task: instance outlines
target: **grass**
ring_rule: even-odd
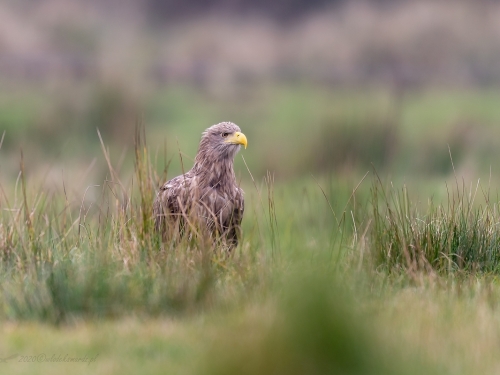
[[[366,324],[361,313],[357,312],[350,296],[340,289],[337,282],[317,269],[315,274],[305,275],[303,270],[294,274],[293,279],[287,281],[285,290],[277,299],[276,305],[267,317],[248,318],[243,324],[232,325],[224,330],[213,349],[208,351],[207,372],[213,374],[231,374],[235,373],[250,374],[339,374],[389,374],[436,373],[432,366],[416,356],[404,356],[389,345],[381,348],[382,341],[375,334],[373,328]]]
[[[476,190],[467,192],[464,186],[461,190],[450,188],[447,202],[440,204],[429,200],[426,210],[422,214],[412,202],[405,186],[400,191],[392,187],[386,191],[379,180],[372,188],[373,221],[371,250],[378,265],[394,271],[404,270],[409,273],[425,271],[429,272],[433,271],[444,274],[458,272],[473,273],[498,273],[500,260],[500,239],[498,231],[498,202],[490,199],[490,191],[481,191],[478,183]],[[480,200],[479,194],[483,194],[484,205],[479,205],[475,200]]]
[[[83,201],[76,207],[67,197],[48,197],[42,190],[30,197],[22,162],[19,188],[21,197],[12,206],[6,196],[3,203],[7,209],[3,211],[0,233],[2,256],[0,261],[2,293],[0,315],[7,320],[37,320],[62,325],[78,319],[115,318],[129,315],[148,316],[176,315],[210,309],[212,305],[224,304],[227,295],[236,295],[253,287],[259,271],[252,276],[257,261],[264,261],[259,254],[254,254],[255,246],[237,252],[229,259],[204,241],[183,240],[174,247],[162,246],[160,236],[153,230],[152,204],[157,177],[153,175],[142,133],[138,132],[136,138],[136,172],[127,188],[111,164],[106,148],[103,143],[103,152],[109,167],[109,177],[103,183],[99,201],[88,206]]]
[[[140,117],[148,124],[149,146],[155,166],[161,161],[165,147],[169,155],[176,155],[180,147],[187,162],[194,157],[200,133],[209,125],[225,119],[238,123],[251,141],[250,147],[259,147],[259,152],[247,154],[247,162],[255,176],[264,177],[267,170],[274,171],[276,178],[299,179],[311,173],[320,174],[333,170],[338,174],[342,168],[364,174],[373,162],[379,171],[402,175],[410,170],[423,176],[451,173],[447,144],[451,147],[457,165],[473,166],[476,174],[489,173],[490,162],[500,157],[495,140],[500,136],[496,124],[500,114],[496,105],[500,95],[497,90],[444,90],[409,90],[398,100],[390,90],[374,87],[366,89],[299,84],[294,85],[276,84],[236,87],[226,94],[215,95],[193,87],[172,84],[135,99],[119,87],[89,84],[69,94],[61,89],[49,98],[38,88],[13,90],[2,94],[8,99],[0,117],[0,126],[7,131],[3,149],[9,156],[13,154],[12,161],[3,166],[5,176],[15,180],[18,170],[9,167],[18,159],[19,147],[31,151],[25,155],[28,165],[36,165],[40,162],[59,164],[61,153],[83,165],[78,168],[87,167],[100,151],[94,128],[99,127],[112,153],[124,156],[123,171],[133,166],[133,123]],[[92,176],[97,184],[104,176],[103,163],[98,163]],[[169,166],[171,174],[180,174],[182,167],[176,157]],[[241,161],[237,160],[237,170],[246,170]],[[18,119],[19,113],[30,114],[29,118]]]
[[[415,373],[465,374],[494,373],[498,370],[500,287],[498,281],[498,203],[494,168],[488,187],[461,182],[461,173],[475,174],[463,168],[470,156],[494,139],[495,130],[489,128],[491,137],[448,124],[437,133],[411,141],[409,121],[417,121],[434,101],[416,97],[405,99],[401,122],[391,114],[389,97],[367,93],[343,95],[300,87],[296,92],[277,87],[264,92],[264,100],[277,104],[271,108],[255,95],[246,106],[235,100],[233,111],[257,126],[248,128],[250,147],[245,155],[252,177],[239,156],[237,166],[245,193],[246,206],[242,242],[231,256],[224,255],[202,241],[183,241],[171,246],[163,245],[152,229],[151,208],[156,185],[177,173],[175,150],[184,150],[184,138],[192,137],[192,127],[182,127],[186,97],[204,103],[190,117],[194,123],[207,115],[219,118],[223,108],[216,98],[209,104],[193,90],[171,91],[152,106],[160,119],[162,99],[176,104],[165,130],[153,123],[148,129],[148,145],[145,130],[135,132],[134,147],[122,149],[112,142],[113,128],[102,132],[87,154],[100,173],[78,176],[65,172],[57,175],[55,185],[40,182],[40,169],[33,166],[33,150],[25,147],[18,178],[6,179],[4,168],[0,190],[0,359],[16,353],[25,357],[43,353],[49,355],[98,356],[95,363],[83,366],[67,363],[19,363],[19,358],[0,364],[8,373],[88,373],[89,365],[94,373],[278,373],[410,374]],[[163,148],[162,130],[167,134],[179,130],[179,146]],[[446,143],[450,143],[458,178],[454,178]],[[451,92],[447,100],[452,107],[465,101]],[[261,172],[281,165],[290,156],[289,162],[277,174]],[[299,164],[299,150],[310,157],[311,163]],[[494,119],[497,113],[490,108],[478,117]],[[78,187],[77,181],[91,181],[100,186]],[[275,130],[266,130],[270,118],[279,123]],[[378,178],[371,172],[373,163],[384,177]],[[409,176],[401,173],[406,167],[419,172]],[[190,150],[182,156],[188,169]],[[476,108],[461,110],[473,117]],[[309,127],[299,126],[307,119],[312,119]],[[278,140],[284,147],[270,147]],[[79,146],[85,150],[86,136]],[[326,109],[333,102],[337,110]],[[94,153],[100,143],[101,155]],[[370,132],[362,130],[370,123]]]

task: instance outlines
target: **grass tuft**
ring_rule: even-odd
[[[447,204],[436,204],[430,199],[424,213],[419,212],[418,205],[412,203],[406,186],[399,190],[392,187],[386,190],[379,181],[372,185],[373,226],[371,250],[376,264],[391,271],[404,270],[412,274],[423,271],[447,274],[456,272],[475,273],[498,273],[500,269],[500,236],[498,230],[500,216],[498,203],[491,202],[485,193],[486,202],[483,206],[475,203],[476,193],[457,190],[448,194]]]

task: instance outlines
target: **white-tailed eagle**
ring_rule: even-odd
[[[235,156],[242,146],[247,147],[247,139],[236,124],[229,122],[223,122],[210,127],[203,132],[194,164],[191,170],[166,182],[160,189],[154,202],[153,210],[156,230],[162,233],[164,241],[174,241],[188,231],[207,234],[214,240],[231,248],[237,246],[240,233],[240,227],[244,211],[244,201],[243,190],[238,186],[233,168],[233,164]]]

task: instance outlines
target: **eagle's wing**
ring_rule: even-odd
[[[155,221],[155,228],[162,233],[166,233],[167,227],[167,221],[170,217],[174,218],[179,218],[182,213],[181,205],[186,205],[189,203],[185,201],[189,196],[189,194],[185,193],[189,191],[189,176],[185,175],[180,175],[168,181],[163,185],[160,188],[155,199],[153,207],[153,213]]]
[[[229,244],[233,246],[237,246],[239,238],[241,237],[241,224],[244,212],[244,200],[243,191],[239,187],[235,186],[235,193],[232,198],[230,204],[228,201],[228,207],[230,207],[230,210],[226,211],[225,215],[221,218],[224,231],[224,236],[227,240]]]
[[[153,211],[155,222],[155,229],[163,235],[164,241],[184,232],[186,217],[193,213],[194,208],[198,217],[191,217],[194,225],[196,218],[202,220],[211,233],[216,231],[232,246],[236,246],[241,233],[241,226],[244,210],[244,198],[242,189],[235,185],[232,195],[221,194],[217,189],[209,188],[203,191],[197,191],[197,179],[188,172],[184,175],[177,176],[164,184],[160,189],[156,197],[153,207]]]

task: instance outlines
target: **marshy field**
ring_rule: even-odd
[[[281,24],[244,17],[232,40],[229,32],[237,21],[218,22],[219,16],[196,18],[187,23],[150,30],[126,12],[127,28],[107,13],[83,2],[47,0],[37,9],[25,1],[0,4],[1,27],[19,31],[17,20],[27,20],[28,28],[15,39],[3,38],[4,58],[0,58],[0,373],[17,374],[490,374],[500,372],[500,126],[500,94],[494,45],[498,6],[409,1],[399,6],[372,7],[360,2]],[[246,196],[241,243],[229,254],[193,237],[176,243],[163,243],[154,229],[151,204],[161,183],[191,168],[203,129],[225,120],[237,123],[248,138],[248,148],[237,155],[234,169]],[[447,46],[436,60],[414,57],[415,49],[432,58],[442,44]],[[255,46],[256,60],[251,62],[241,46]],[[400,27],[399,37],[389,38],[385,27]],[[329,42],[323,35],[330,35],[336,53],[324,48]],[[233,59],[213,58],[211,48]],[[428,42],[429,29],[441,37]],[[388,79],[381,66],[394,68]],[[465,58],[476,53],[481,61]],[[292,39],[302,47],[293,50]]]
[[[0,240],[1,250],[1,356],[18,355],[2,364],[8,373],[74,372],[117,373],[351,373],[493,373],[497,371],[500,295],[498,280],[500,252],[497,154],[497,91],[407,93],[399,109],[391,108],[391,93],[329,90],[323,87],[286,87],[261,88],[239,107],[224,100],[209,98],[187,87],[159,92],[129,138],[125,136],[120,150],[112,129],[94,129],[80,136],[61,130],[53,133],[61,149],[47,149],[47,161],[38,160],[46,146],[18,148],[10,142],[8,127],[3,143]],[[250,146],[236,157],[236,171],[245,191],[246,205],[241,245],[229,256],[194,240],[163,247],[152,225],[152,200],[160,182],[190,167],[202,130],[228,112],[248,136]],[[48,361],[54,356],[95,359],[91,364]],[[13,105],[1,110],[6,119],[20,117],[21,109]],[[426,125],[416,129],[412,123],[425,120]]]

